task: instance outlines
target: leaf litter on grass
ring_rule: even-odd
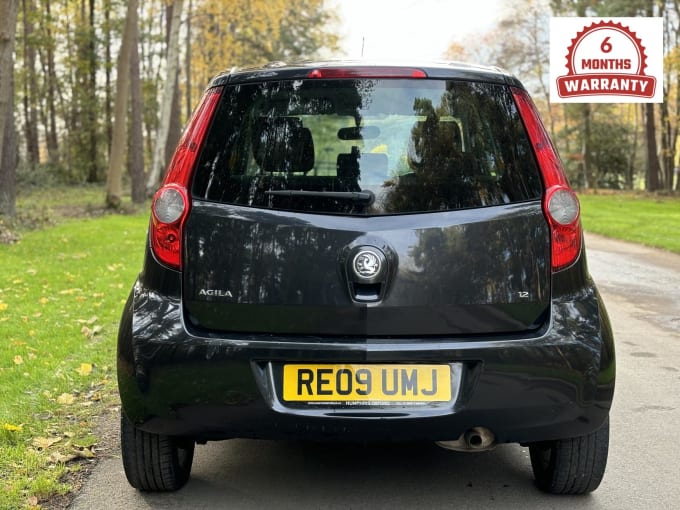
[[[0,401],[0,470],[3,474],[0,490],[0,508],[21,508],[31,504],[36,508],[52,495],[62,494],[69,489],[61,480],[62,475],[96,459],[98,440],[91,434],[98,415],[118,403],[112,367],[115,338],[121,307],[141,265],[148,215],[144,213],[134,217],[112,216],[74,221],[39,231],[27,232],[19,244],[0,246],[0,319],[4,340],[0,338],[0,385],[3,389],[3,397]],[[111,249],[112,243],[140,247],[120,252]],[[104,229],[108,236],[100,236]]]

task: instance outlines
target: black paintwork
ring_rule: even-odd
[[[584,250],[573,266],[550,275],[549,232],[538,201],[468,210],[380,217],[350,217],[263,210],[194,200],[185,231],[184,273],[161,266],[147,247],[144,266],[125,306],[118,337],[118,380],[124,414],[139,428],[151,432],[211,440],[236,437],[353,440],[455,439],[473,426],[490,428],[499,442],[531,442],[579,436],[595,431],[607,418],[613,397],[615,376],[614,341],[605,308],[588,273]],[[281,367],[285,363],[459,363],[462,370],[461,386],[455,403],[410,407],[391,406],[360,408],[286,405],[281,398]],[[346,260],[358,246],[375,246],[384,254],[387,266],[375,301],[356,300]],[[430,77],[471,79],[519,85],[514,79],[492,69],[422,65]],[[217,77],[212,84],[303,76],[319,63],[302,66],[241,71]],[[305,250],[313,244],[320,250]]]
[[[536,441],[586,434],[596,429],[606,418],[613,397],[615,373],[613,337],[602,301],[588,276],[583,255],[575,265],[553,277],[552,319],[539,331],[526,334],[484,336],[387,338],[369,337],[338,338],[306,335],[206,334],[191,330],[184,322],[181,300],[181,274],[162,268],[148,251],[144,270],[126,305],[119,334],[118,377],[124,412],[137,426],[152,432],[191,436],[207,440],[237,437],[277,438],[298,437],[342,440],[399,439],[454,439],[473,426],[486,426],[494,432],[499,442]],[[346,409],[284,407],[267,377],[267,363],[280,364],[287,361],[304,362],[463,362],[462,389],[454,407],[357,409],[348,418]],[[157,293],[156,286],[162,286],[168,293]]]
[[[502,206],[435,213],[366,218],[286,212],[195,201],[186,226],[187,235],[183,289],[186,322],[198,328],[212,331],[320,335],[416,336],[505,333],[538,329],[547,316],[550,299],[549,276],[549,233],[539,201]],[[390,268],[377,289],[381,298],[365,304],[352,295],[352,275],[347,272],[346,253],[359,245],[373,246],[386,253]]]
[[[382,65],[386,67],[395,67],[394,63],[343,60],[320,62],[311,61],[278,65],[265,67],[235,69],[218,75],[210,83],[211,87],[228,84],[290,79],[306,79],[313,69],[322,69],[330,67],[349,67],[377,65]],[[478,81],[489,83],[505,84],[515,87],[524,88],[519,80],[498,68],[451,62],[415,62],[411,65],[402,62],[400,66],[423,70],[429,79],[458,79],[466,81]]]

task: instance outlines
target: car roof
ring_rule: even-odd
[[[309,77],[309,73],[317,69],[342,69],[367,68],[416,69],[424,71],[429,79],[458,79],[470,81],[479,81],[504,84],[523,87],[517,78],[501,68],[456,61],[427,61],[405,62],[362,60],[316,60],[290,63],[280,62],[271,62],[261,66],[255,67],[233,68],[229,71],[218,74],[211,82],[210,87],[232,83],[259,82],[286,79],[301,79]]]

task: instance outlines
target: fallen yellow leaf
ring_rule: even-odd
[[[75,400],[73,395],[68,393],[63,393],[58,397],[57,398],[57,403],[64,405],[68,405],[73,404],[74,400]]]
[[[81,289],[77,288],[72,288],[70,289],[66,289],[59,291],[59,294],[62,295],[72,295],[76,293],[77,292],[81,292]]]
[[[0,311],[2,311],[7,310],[8,306],[8,304],[6,303],[0,303]]]
[[[48,298],[44,297],[42,297],[39,301],[40,304],[44,305],[48,303],[49,302]]]
[[[12,432],[18,432],[23,430],[23,429],[22,425],[16,425],[8,423],[4,423],[3,426],[3,430],[9,431]]]
[[[77,458],[77,456],[73,454],[65,455],[59,452],[53,452],[50,456],[50,458],[51,462],[56,463],[67,463]]]
[[[96,457],[93,451],[89,448],[78,448],[74,447],[74,454],[78,457],[86,459],[91,459]]]
[[[24,363],[23,359],[21,355],[18,355],[14,356],[13,360],[16,365],[20,365]]]
[[[84,377],[90,375],[92,371],[93,367],[93,365],[89,363],[81,363],[80,367],[76,369],[79,375],[83,376]]]
[[[52,438],[44,437],[35,437],[32,441],[33,446],[44,450],[55,444],[59,442],[63,438],[57,437],[50,437]]]

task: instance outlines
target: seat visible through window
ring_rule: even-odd
[[[258,120],[253,136],[252,143],[253,156],[261,170],[268,173],[279,172],[289,173],[298,172],[306,173],[314,167],[314,145],[311,131],[303,127],[301,119],[294,117],[266,117]]]

